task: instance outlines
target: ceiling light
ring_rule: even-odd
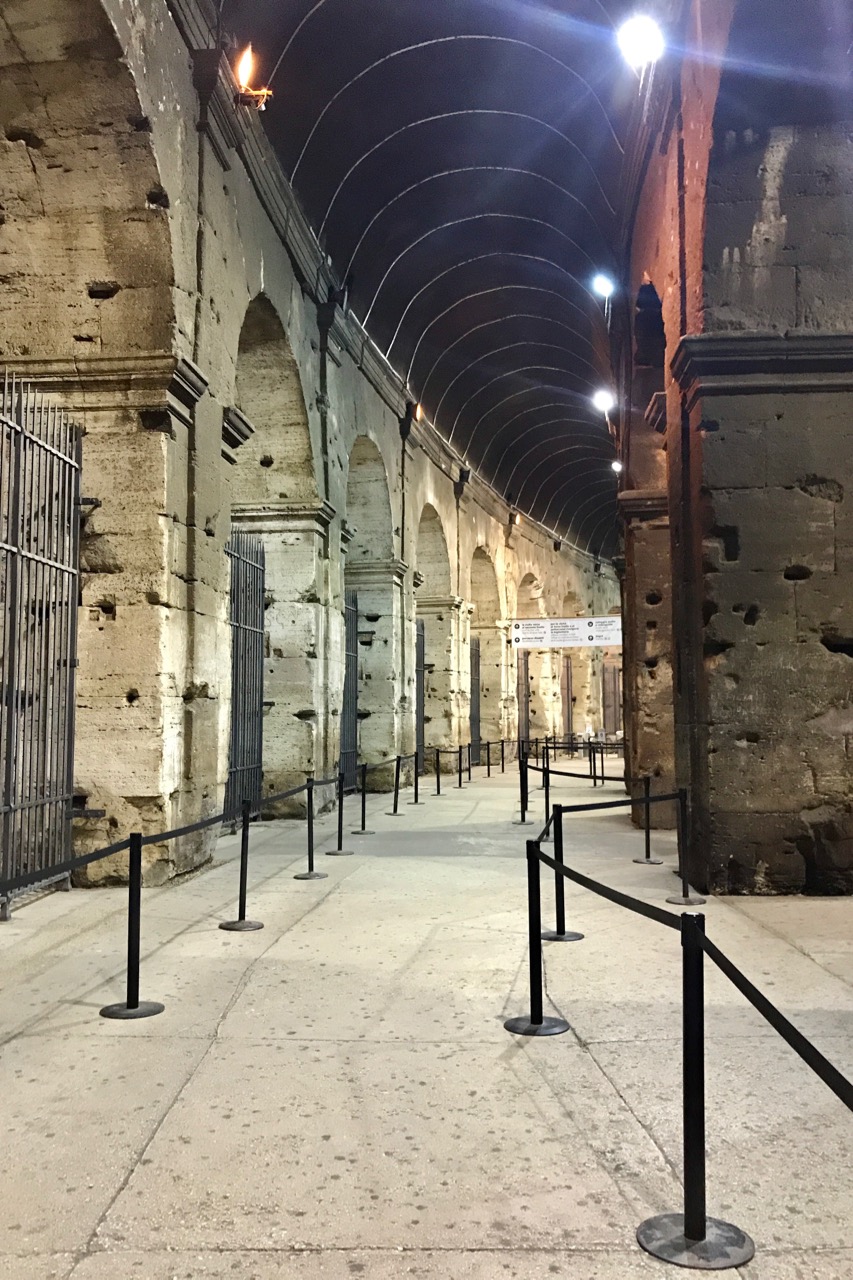
[[[602,273],[595,275],[592,281],[592,289],[597,295],[606,300],[610,298],[614,292],[615,288],[614,280]]]
[[[623,463],[617,459],[611,462],[611,466],[612,470],[617,474],[621,474],[623,470]]]
[[[638,71],[659,60],[665,51],[665,41],[661,28],[654,19],[644,14],[637,14],[624,22],[617,32],[617,41],[621,52],[627,63],[634,69]]]
[[[604,389],[600,389],[592,396],[592,404],[595,409],[602,413],[607,414],[614,408],[616,401],[612,393],[608,390]]]

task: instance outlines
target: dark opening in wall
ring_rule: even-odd
[[[798,565],[790,565],[784,571],[783,575],[786,580],[795,581],[808,580],[812,575],[812,570],[806,566]]]
[[[635,314],[635,367],[663,370],[665,361],[666,341],[661,300],[652,282],[646,279],[638,291]]]
[[[735,526],[723,526],[715,525],[711,531],[711,536],[721,541],[725,560],[731,562],[737,561],[740,555],[739,536],[739,529]]]
[[[647,593],[646,598],[646,602],[648,605],[653,607],[659,605],[662,601],[662,596],[660,592],[654,590]]]
[[[853,659],[853,639],[847,638],[829,637],[825,637],[821,640],[821,644],[830,652],[836,654],[840,654]]]

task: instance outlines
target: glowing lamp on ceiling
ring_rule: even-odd
[[[235,74],[238,86],[238,91],[234,98],[237,105],[249,106],[259,111],[265,110],[267,101],[272,95],[272,90],[267,87],[255,89],[250,86],[254,75],[255,60],[251,44],[243,52],[237,64]]]
[[[641,71],[659,60],[665,52],[666,44],[662,30],[656,21],[646,14],[635,14],[621,25],[617,32],[617,43],[626,62],[636,71]]]
[[[615,407],[616,401],[612,393],[606,389],[599,389],[592,397],[591,403],[596,410],[606,415]]]

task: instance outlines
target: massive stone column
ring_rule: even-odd
[[[419,593],[417,597],[417,614],[425,623],[427,674],[425,688],[425,733],[427,746],[440,747],[452,747],[467,739],[467,734],[462,733],[461,697],[462,681],[460,654],[464,644],[467,619],[463,618],[463,600],[457,596],[425,596]]]
[[[359,690],[358,699],[360,759],[368,763],[386,760],[400,750],[402,727],[402,701],[404,697],[404,673],[402,669],[402,638],[405,619],[404,595],[407,566],[400,560],[376,561],[346,565],[346,584],[358,592],[359,642]]]

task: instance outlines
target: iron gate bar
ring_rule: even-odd
[[[0,390],[0,578],[3,590],[2,625],[2,693],[0,700],[0,776],[2,780],[0,881],[21,881],[57,869],[70,860],[73,793],[73,748],[79,569],[81,433],[59,406],[47,402],[35,388],[5,372]]]
[[[249,801],[253,812],[259,808],[262,794],[263,728],[263,679],[265,632],[265,555],[262,540],[245,532],[233,531],[225,550],[231,564],[230,617],[232,643],[231,728],[228,778],[224,810],[227,819],[234,820],[242,813],[243,801]]]

